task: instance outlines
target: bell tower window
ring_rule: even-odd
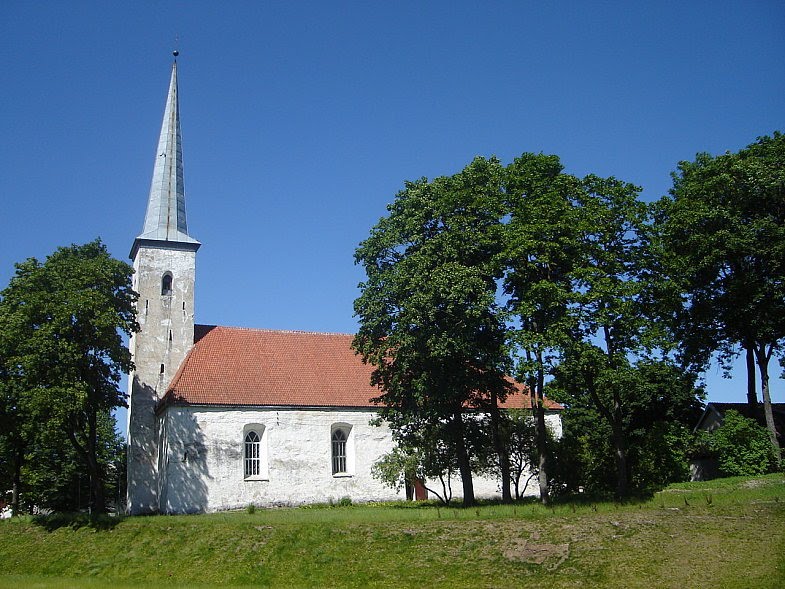
[[[161,283],[161,296],[170,296],[172,293],[172,282],[173,278],[171,273],[168,272],[163,275]]]

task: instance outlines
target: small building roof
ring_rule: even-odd
[[[758,403],[757,407],[751,408],[748,403],[731,403],[709,402],[694,429],[694,431],[701,429],[713,429],[719,426],[722,422],[727,411],[731,410],[735,410],[743,416],[754,420],[763,427],[767,427],[764,415],[764,407],[762,403]],[[772,412],[778,439],[782,439],[785,429],[785,403],[772,403]]]
[[[161,405],[275,406],[373,408],[378,406],[370,401],[382,393],[370,383],[373,366],[364,363],[351,347],[353,335],[343,334],[268,330],[195,325],[194,344],[171,383],[162,401]],[[508,408],[530,408],[529,396],[521,385],[517,385],[517,392],[509,396],[504,406]],[[561,409],[557,403],[547,400],[547,409]]]

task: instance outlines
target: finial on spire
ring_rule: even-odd
[[[179,56],[179,52],[178,50],[174,50],[172,53],[175,59]]]

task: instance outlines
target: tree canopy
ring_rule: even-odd
[[[617,496],[627,496],[630,482],[640,490],[685,475],[688,429],[703,396],[696,379],[716,352],[725,364],[742,349],[759,372],[772,444],[776,444],[771,416],[768,367],[771,357],[782,350],[785,324],[785,137],[775,132],[736,154],[698,155],[694,162],[680,162],[670,194],[651,207],[640,200],[638,187],[617,178],[588,175],[581,178],[565,173],[558,156],[525,153],[505,167],[495,158],[477,158],[457,175],[407,183],[355,254],[368,275],[354,306],[361,323],[354,347],[375,368],[372,381],[380,387],[381,416],[391,424],[397,442],[408,445],[407,460],[421,452],[424,438],[444,449],[440,465],[458,464],[468,503],[473,497],[469,466],[499,469],[503,497],[511,498],[510,417],[499,409],[510,389],[504,374],[514,374],[531,394],[541,498],[548,499],[548,438],[544,419],[546,390],[582,419],[601,419],[602,446],[613,456]],[[646,446],[668,443],[674,452],[657,455]],[[467,409],[478,409],[477,420],[461,417]],[[483,445],[492,445],[497,458],[491,458]],[[511,462],[520,465],[522,453]]]
[[[658,202],[657,222],[665,268],[681,298],[672,313],[675,337],[680,343],[684,361],[700,369],[704,368],[715,351],[725,367],[743,349],[749,354],[748,371],[758,364],[764,408],[772,445],[779,451],[772,417],[769,384],[769,361],[782,348],[785,337],[785,136],[775,132],[771,137],[765,136],[737,153],[726,153],[715,157],[705,153],[697,154],[695,161],[682,161],[673,175],[673,187],[669,196]],[[751,405],[757,404],[753,390],[750,394]],[[754,387],[754,374],[750,380]]]
[[[131,357],[122,337],[137,329],[134,304],[137,296],[131,288],[132,267],[111,257],[102,243],[97,240],[86,244],[59,248],[42,263],[32,258],[18,264],[8,287],[0,293],[0,357],[4,374],[4,414],[17,422],[14,430],[4,436],[20,457],[44,440],[60,443],[66,438],[86,469],[90,483],[93,509],[105,509],[104,474],[100,457],[101,421],[112,409],[125,405],[124,396],[118,386],[120,379],[131,367]],[[18,478],[22,464],[18,461],[13,467]]]
[[[510,386],[505,379],[509,362],[505,346],[505,324],[495,297],[499,275],[496,258],[501,245],[500,233],[502,168],[498,160],[478,158],[457,175],[409,182],[389,207],[389,216],[382,218],[356,252],[356,261],[364,266],[367,276],[354,308],[361,321],[354,342],[355,349],[374,366],[373,383],[381,386],[381,415],[390,423],[400,440],[424,428],[444,432],[446,445],[455,452],[462,480],[464,503],[471,504],[474,498],[463,408],[487,406],[491,397],[503,401]]]
[[[481,470],[491,463],[499,470],[503,498],[511,499],[511,483],[520,479],[520,469],[511,469],[509,416],[499,409],[511,389],[506,374],[515,374],[528,388],[534,420],[538,476],[541,498],[548,501],[548,433],[545,421],[545,385],[561,366],[561,398],[576,406],[591,407],[611,428],[620,496],[627,491],[627,416],[641,387],[628,389],[632,376],[642,374],[629,360],[655,345],[655,326],[648,306],[647,209],[637,198],[639,188],[619,180],[590,175],[582,179],[565,173],[557,156],[527,153],[504,168],[498,160],[478,158],[457,175],[407,183],[355,255],[368,274],[354,307],[361,323],[354,345],[365,361],[374,365],[373,382],[381,387],[381,416],[389,422],[399,444],[408,445],[407,457],[422,452],[423,430],[440,434],[439,441],[452,452],[464,483],[464,501],[472,502],[471,465]],[[468,408],[480,411],[469,421],[463,415]],[[495,448],[495,459],[485,449],[485,445]],[[516,452],[516,466],[526,453]]]
[[[509,318],[508,337],[518,379],[526,384],[531,395],[537,453],[537,470],[540,496],[545,503],[549,498],[549,467],[548,435],[545,419],[545,384],[563,348],[571,341],[572,325],[569,309],[575,305],[576,283],[575,270],[580,263],[580,220],[576,203],[580,190],[580,180],[564,172],[558,156],[526,153],[518,157],[505,170],[505,200],[508,222],[502,227],[505,246],[503,260],[505,270],[503,286]]]

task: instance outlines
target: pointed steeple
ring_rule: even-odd
[[[146,214],[142,233],[136,238],[131,254],[132,259],[142,241],[171,242],[170,245],[182,244],[195,249],[199,247],[200,243],[187,234],[183,165],[182,144],[179,111],[176,51],[173,65],[167,99],[155,161]]]

